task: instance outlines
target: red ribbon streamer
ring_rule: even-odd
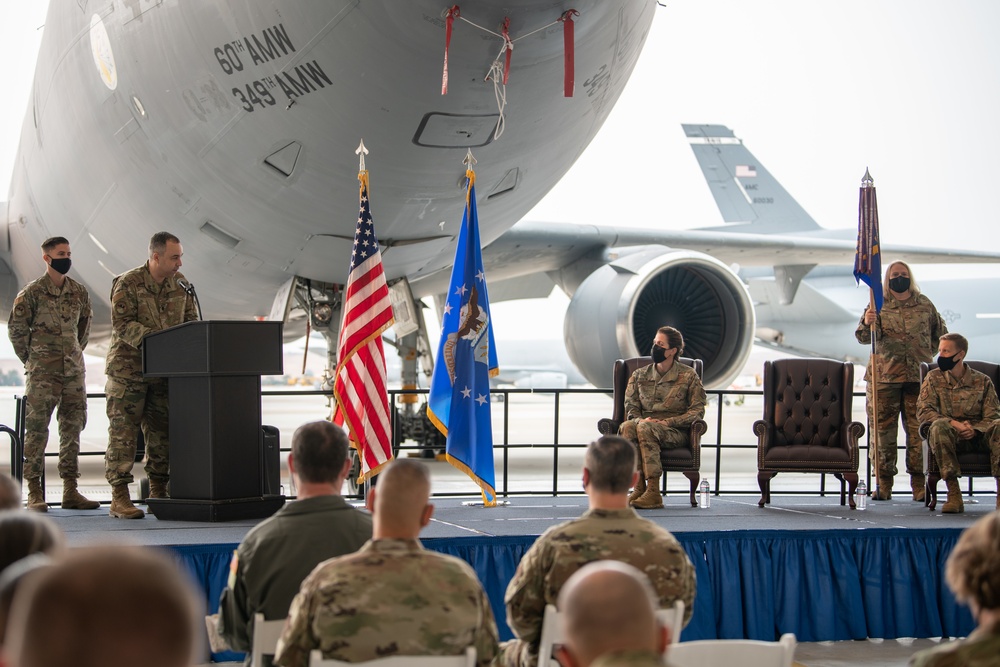
[[[574,9],[570,9],[563,13],[559,20],[564,23],[564,97],[573,97],[575,85],[575,54],[574,25],[573,16],[579,16],[580,12]]]
[[[446,41],[444,57],[441,95],[447,95],[448,89],[448,58],[454,19],[460,17],[460,10],[458,5],[454,5],[447,11],[446,18]]]
[[[509,35],[510,17],[505,17],[502,27],[502,36],[506,45],[505,66],[503,78],[503,84],[507,85],[509,77],[512,52],[513,48],[513,43]]]

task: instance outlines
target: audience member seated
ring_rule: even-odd
[[[978,627],[965,639],[947,643],[914,655],[910,662],[913,667],[984,667],[1000,665],[1000,511],[995,511],[981,519],[964,531],[946,562],[945,572],[947,584],[959,601],[968,604]]]
[[[190,583],[169,557],[151,549],[118,545],[112,546],[74,548],[52,566],[34,573],[21,584],[14,598],[5,648],[10,665],[20,667],[189,667],[195,662],[197,621],[201,615]]]
[[[0,510],[17,509],[21,507],[21,491],[19,486],[15,480],[8,474],[0,472]]]
[[[516,637],[501,646],[501,664],[511,667],[534,667],[538,661],[538,649],[545,606],[556,603],[561,588],[571,575],[588,563],[599,560],[615,560],[631,564],[649,577],[658,597],[657,608],[670,608],[678,598],[685,603],[685,623],[690,620],[695,596],[696,585],[694,568],[684,550],[671,533],[638,515],[628,504],[629,489],[638,480],[636,447],[628,440],[618,436],[605,436],[590,444],[586,450],[583,471],[583,485],[589,499],[589,510],[581,517],[551,528],[538,538],[519,563],[505,594],[508,624]]]
[[[584,566],[568,579],[559,595],[558,605],[561,615],[564,643],[557,651],[560,664],[565,667],[663,667],[662,655],[671,640],[668,629],[660,625],[656,617],[658,599],[647,577],[633,566],[615,561],[598,561]]]
[[[395,460],[382,471],[369,497],[373,507],[373,539],[355,553],[321,563],[305,580],[292,603],[284,632],[278,644],[275,662],[285,667],[307,667],[311,650],[320,649],[324,658],[352,662],[361,662],[398,655],[460,655],[471,645],[475,648],[479,667],[489,667],[497,652],[497,630],[489,602],[473,569],[461,559],[423,549],[418,537],[421,529],[429,523],[434,508],[430,503],[430,474],[427,466],[415,460]]]
[[[301,425],[294,433],[287,464],[298,489],[297,500],[282,507],[275,515],[259,524],[247,534],[233,557],[229,586],[222,592],[218,618],[218,631],[231,648],[240,651],[250,651],[252,644],[252,623],[255,613],[262,613],[266,620],[284,619],[303,580],[318,564],[328,559],[357,551],[372,535],[372,520],[370,515],[349,505],[339,494],[351,469],[348,437],[342,429],[328,421],[319,421]]]
[[[65,540],[61,530],[54,521],[47,517],[17,509],[0,511],[0,571],[19,560],[35,553],[45,553],[51,556],[59,555],[64,549]]]
[[[929,423],[928,441],[948,490],[948,497],[942,508],[942,513],[960,513],[965,510],[958,479],[962,474],[957,453],[977,449],[990,452],[991,469],[996,481],[998,493],[995,507],[1000,510],[1000,400],[991,378],[964,363],[968,352],[968,340],[958,333],[948,333],[941,336],[939,344],[938,368],[930,371],[923,380],[918,399],[918,418],[921,423]]]

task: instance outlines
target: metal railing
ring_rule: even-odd
[[[584,388],[539,388],[533,389],[503,388],[490,391],[493,400],[501,405],[500,433],[494,432],[494,452],[499,450],[501,463],[496,488],[498,497],[522,495],[581,495],[582,489],[560,488],[560,452],[582,451],[598,435],[597,420],[612,413],[612,390]],[[708,390],[710,410],[714,402],[715,442],[709,442],[703,437],[701,446],[704,454],[714,448],[714,480],[712,495],[753,495],[759,493],[759,488],[724,487],[724,451],[756,450],[756,442],[748,428],[745,442],[724,442],[725,409],[734,400],[739,404],[744,397],[763,397],[762,389]],[[520,416],[512,413],[512,396],[552,397],[552,424],[551,441],[511,442],[511,424]],[[551,449],[552,475],[550,488],[512,489],[510,472],[513,460],[521,451]],[[584,438],[574,441],[563,437],[561,415],[565,404],[573,398],[592,395],[605,396],[608,400],[601,412],[590,415],[592,427]],[[0,430],[10,436],[10,469],[12,476],[20,480],[23,474],[24,406],[23,396],[15,396],[15,423],[13,428],[0,424]],[[330,390],[296,390],[266,389],[261,392],[263,401],[280,397],[321,397],[330,400]],[[826,474],[809,475],[818,479],[818,489],[772,490],[771,494],[827,495]],[[863,465],[867,485],[871,488],[868,433],[859,446],[859,473]],[[391,407],[400,408],[404,396],[426,396],[428,390],[393,390],[388,391]],[[423,452],[428,449],[427,445],[407,440],[398,443],[398,453]],[[434,496],[470,496],[474,493],[437,491]],[[104,456],[103,451],[81,451],[80,456]],[[105,399],[105,393],[87,393],[87,399]],[[395,410],[390,410],[394,433],[398,433]],[[865,392],[854,392],[855,400],[863,405]],[[968,493],[973,493],[973,478],[968,477]],[[45,457],[58,457],[57,452],[47,451]],[[688,489],[667,492],[687,495]],[[280,450],[287,453],[291,449],[286,446]],[[269,421],[265,409],[264,422]]]

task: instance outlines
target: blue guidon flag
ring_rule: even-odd
[[[876,311],[880,313],[883,303],[883,293],[878,220],[876,193],[872,178],[867,169],[860,189],[858,235],[854,271],[855,280],[866,283],[871,289]]]
[[[446,458],[452,465],[468,474],[481,489],[485,506],[495,506],[496,502],[489,378],[499,372],[490,315],[486,281],[482,260],[475,193],[475,174],[470,168],[466,175],[468,180],[467,203],[459,236],[447,300],[442,313],[442,331],[428,401],[428,417],[446,437]]]

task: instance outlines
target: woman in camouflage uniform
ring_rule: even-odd
[[[707,399],[701,380],[693,369],[676,361],[684,351],[684,338],[676,328],[666,326],[660,328],[654,338],[651,353],[653,363],[636,370],[629,379],[624,400],[626,419],[619,428],[619,435],[636,444],[640,454],[641,473],[638,484],[628,499],[632,506],[641,509],[652,509],[663,507],[659,486],[662,471],[660,450],[687,446],[690,441],[690,425],[704,416]]]
[[[889,265],[884,276],[884,304],[880,314],[867,307],[854,335],[861,344],[871,344],[873,322],[876,336],[876,353],[871,356],[865,378],[868,383],[867,407],[870,429],[877,423],[878,441],[877,468],[878,487],[872,497],[877,500],[891,499],[893,479],[897,471],[897,436],[899,417],[903,418],[906,435],[906,469],[910,476],[913,501],[923,501],[925,496],[921,442],[918,434],[917,403],[920,387],[919,367],[922,362],[931,362],[938,346],[940,336],[948,332],[945,323],[932,302],[921,293],[909,267],[905,262],[898,261]],[[872,363],[877,365],[877,422],[872,420],[872,391],[876,389],[871,380]]]

